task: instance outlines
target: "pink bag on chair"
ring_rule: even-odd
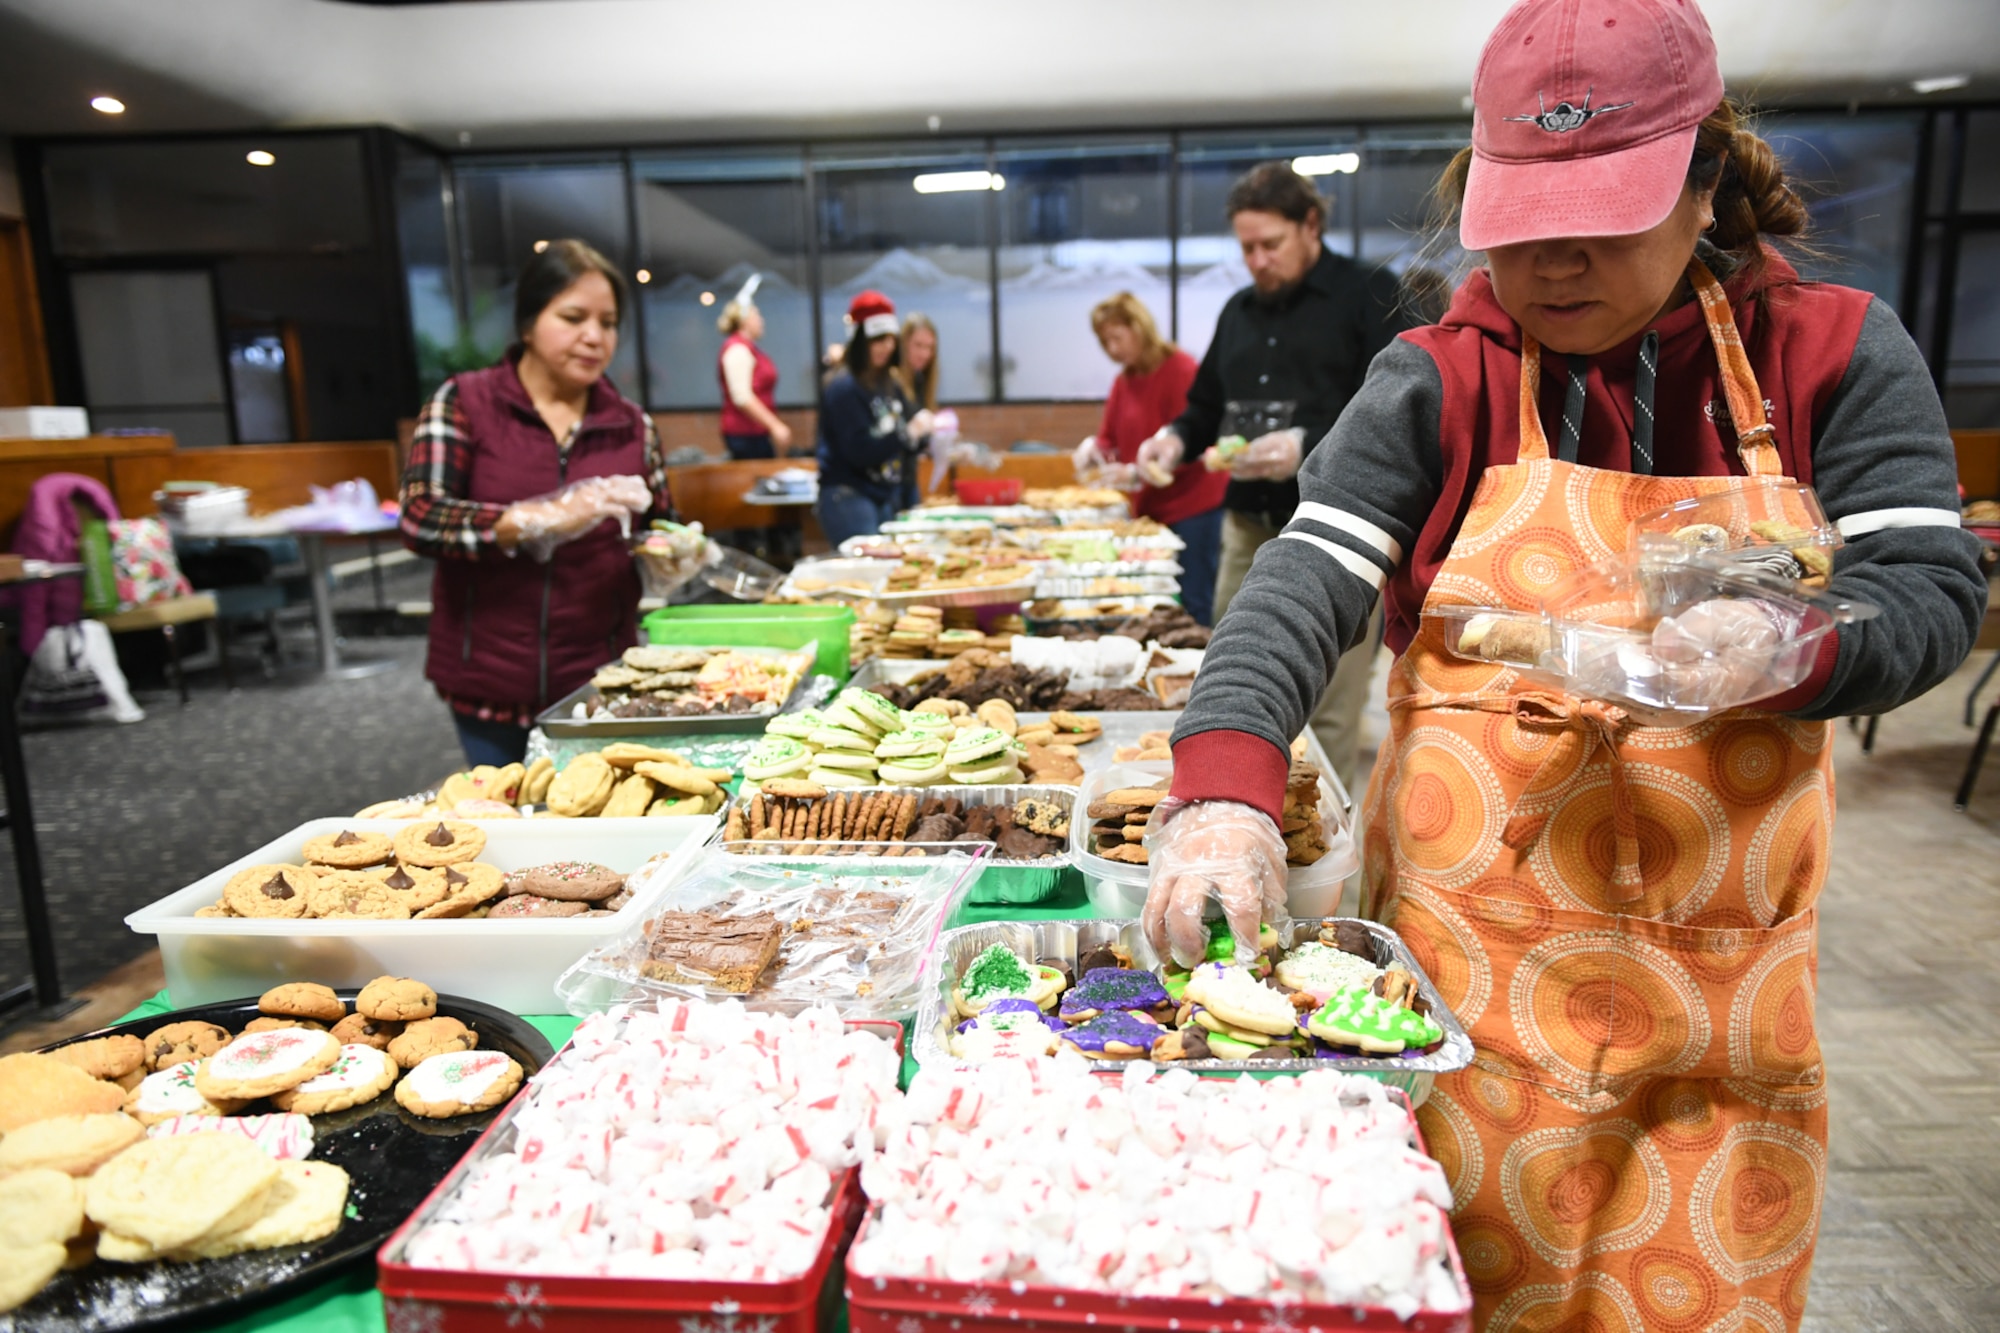
[[[178,566],[171,537],[163,521],[155,516],[125,520],[114,520],[109,524],[119,611],[192,593],[191,585]]]

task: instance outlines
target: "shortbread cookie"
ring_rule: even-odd
[[[143,1139],[106,1163],[85,1185],[85,1213],[105,1231],[143,1242],[159,1252],[187,1245],[209,1233],[236,1229],[258,1216],[267,1191],[278,1177],[278,1164],[243,1138],[214,1133]]]
[[[403,1031],[405,1023],[374,1018],[359,1012],[349,1015],[333,1027],[332,1034],[345,1045],[352,1044],[367,1045],[385,1051],[391,1041]]]
[[[441,881],[447,893],[441,900],[417,913],[419,919],[451,918],[464,916],[501,893],[505,886],[505,876],[495,866],[474,862],[446,867],[441,873]]]
[[[170,1257],[181,1260],[224,1258],[229,1255],[315,1241],[334,1233],[342,1223],[350,1187],[350,1177],[344,1169],[329,1162],[285,1161],[277,1163],[278,1175],[265,1197],[261,1212],[243,1228],[207,1235],[170,1253]]]
[[[233,1099],[214,1101],[202,1095],[195,1085],[195,1074],[200,1061],[188,1060],[169,1066],[149,1075],[127,1095],[123,1111],[143,1125],[150,1126],[186,1115],[232,1115],[246,1103]]]
[[[317,877],[311,869],[297,866],[272,864],[253,866],[233,876],[225,886],[222,901],[240,917],[294,919],[308,915],[310,890]]]
[[[548,790],[555,774],[553,760],[546,755],[538,758],[526,768],[519,793],[520,804],[528,807],[545,803]]]
[[[478,1112],[503,1104],[520,1085],[523,1077],[522,1066],[501,1052],[456,1052],[432,1056],[415,1066],[395,1089],[397,1103],[414,1114],[430,1118],[445,1118]]]
[[[0,1133],[10,1134],[27,1124],[57,1116],[105,1113],[119,1110],[126,1094],[118,1085],[93,1078],[74,1065],[40,1053],[20,1053],[0,1057]]]
[[[403,920],[409,918],[413,910],[409,894],[389,888],[384,880],[367,872],[336,870],[318,876],[309,895],[312,916],[328,919],[362,919]]]
[[[11,1310],[25,1303],[39,1293],[64,1265],[68,1254],[66,1247],[59,1243],[38,1243],[0,1253],[0,1312]]]
[[[475,860],[485,847],[487,834],[474,823],[465,821],[423,820],[406,826],[395,835],[392,848],[400,861],[416,866],[433,868]]]
[[[52,1243],[61,1244],[78,1235],[83,1228],[83,1188],[79,1181],[68,1173],[46,1168],[33,1168],[0,1177],[0,1251],[9,1251],[32,1245]]]
[[[395,1081],[399,1071],[396,1062],[385,1052],[369,1045],[342,1046],[340,1056],[331,1068],[294,1088],[272,1094],[271,1101],[283,1111],[312,1115],[348,1109],[372,1100]]]
[[[48,1052],[52,1057],[73,1065],[95,1078],[117,1081],[146,1065],[145,1043],[128,1033],[68,1043]]]
[[[564,817],[594,817],[609,800],[617,777],[610,764],[597,754],[585,753],[574,758],[554,776],[547,793],[547,805],[551,814]]]
[[[314,1020],[320,1023],[334,1023],[347,1014],[346,1006],[329,986],[311,982],[296,982],[281,985],[266,991],[259,999],[258,1006],[260,1014],[282,1017],[294,1017]]]
[[[291,1088],[331,1067],[339,1056],[342,1045],[327,1032],[292,1027],[238,1037],[196,1069],[195,1088],[210,1099],[250,1100]]]
[[[356,1013],[373,1019],[406,1022],[430,1018],[435,1012],[437,1000],[436,992],[423,982],[407,978],[383,976],[374,979],[361,990],[355,1002]]]
[[[376,865],[390,858],[392,851],[391,838],[381,833],[343,830],[337,833],[321,835],[306,841],[302,855],[307,863],[346,869],[357,869]]]
[[[75,1177],[87,1176],[112,1157],[142,1137],[145,1131],[137,1120],[118,1112],[98,1114],[61,1116],[34,1122],[8,1134],[0,1144],[0,1177],[19,1171],[43,1168],[62,1171]]]
[[[390,1042],[387,1053],[404,1069],[412,1069],[427,1059],[438,1055],[471,1051],[478,1046],[478,1035],[456,1019],[445,1017],[434,1017],[408,1024],[402,1034]]]
[[[185,1020],[167,1024],[154,1030],[144,1038],[148,1066],[157,1071],[187,1061],[204,1059],[221,1049],[230,1039],[230,1032],[215,1024],[198,1020]]]

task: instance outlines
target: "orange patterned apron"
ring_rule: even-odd
[[[1739,709],[1676,728],[1640,725],[1616,707],[1531,685],[1503,665],[1463,662],[1446,652],[1439,621],[1428,617],[1390,675],[1391,731],[1380,752],[1366,810],[1364,912],[1397,928],[1473,1037],[1478,1057],[1468,1071],[1440,1078],[1419,1119],[1453,1186],[1455,1228],[1485,1331],[1589,1328],[1607,1333],[1795,1330],[1804,1310],[1825,1176],[1826,1096],[1814,1022],[1815,902],[1824,880],[1834,795],[1829,726]],[[1552,460],[1538,411],[1540,348],[1524,336],[1518,463],[1488,469],[1425,606],[1466,603],[1535,610],[1537,597],[1574,569],[1624,549],[1630,518],[1679,500],[1743,485],[1739,479],[1636,476]],[[1759,392],[1721,288],[1698,262],[1688,273],[1703,303],[1744,465],[1753,478],[1780,472]]]

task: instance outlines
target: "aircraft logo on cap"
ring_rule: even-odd
[[[1505,117],[1506,121],[1532,123],[1546,132],[1566,133],[1578,130],[1595,117],[1634,106],[1635,102],[1602,106],[1593,109],[1590,104],[1594,86],[1586,94],[1581,108],[1566,100],[1560,101],[1555,108],[1546,108],[1542,94],[1538,90],[1538,110],[1536,114]]]

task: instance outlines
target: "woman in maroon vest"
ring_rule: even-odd
[[[636,612],[640,586],[622,531],[639,519],[672,516],[663,456],[651,420],[603,377],[615,354],[626,294],[623,278],[605,257],[579,240],[552,241],[529,261],[516,285],[516,342],[496,366],[455,376],[438,389],[419,417],[401,488],[401,532],[410,550],[437,559],[426,674],[452,709],[462,745],[471,763],[503,764],[521,759],[534,717],[636,641]]]
[[[738,296],[726,306],[717,327],[726,336],[719,353],[718,376],[722,390],[721,425],[725,446],[732,460],[771,459],[790,447],[791,430],[775,411],[775,390],[779,376],[775,363],[758,344],[766,328],[760,309],[752,302],[758,280],[754,275]]]

